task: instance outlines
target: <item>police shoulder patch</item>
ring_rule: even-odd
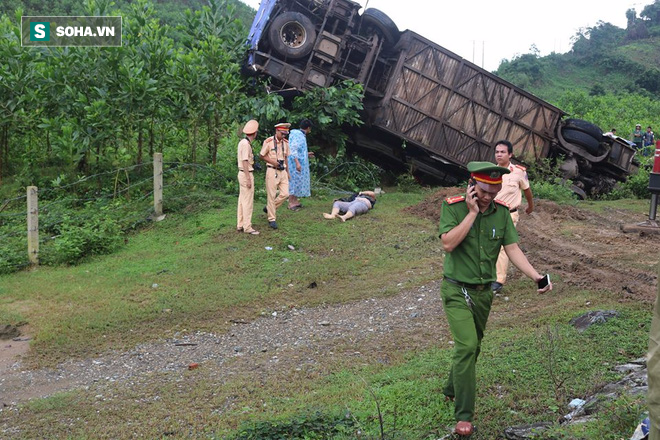
[[[465,196],[452,196],[454,197],[449,197],[445,199],[447,203],[451,205],[452,204],[463,201],[465,200]]]
[[[515,164],[514,166],[522,170],[522,171],[526,171],[526,167],[525,167],[521,165]]]
[[[497,199],[495,199],[494,202],[501,205],[506,207],[507,209],[511,206],[505,202],[501,200]]]

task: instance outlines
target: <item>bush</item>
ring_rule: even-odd
[[[22,236],[19,240],[6,241],[0,244],[0,274],[8,274],[25,267],[29,266],[27,251],[27,247]]]
[[[289,420],[275,421],[264,421],[251,423],[240,428],[238,433],[230,438],[233,440],[265,440],[269,439],[314,440],[320,440],[343,434],[350,434],[353,430],[353,419],[341,414],[335,414],[331,415],[322,413],[318,411],[310,414],[301,414],[293,417]]]
[[[319,183],[332,182],[332,186],[348,191],[352,191],[356,192],[361,190],[372,189],[380,184],[381,175],[383,171],[380,167],[357,156],[352,158],[342,155],[337,155],[336,157],[326,156],[314,161],[310,165],[310,172],[317,177]]]
[[[396,177],[396,182],[397,190],[404,193],[417,193],[421,192],[423,188],[417,180],[414,175],[410,174],[403,174]]]
[[[629,199],[631,198],[644,199],[648,199],[652,196],[648,189],[650,177],[650,172],[651,168],[650,164],[646,165],[642,164],[637,173],[630,176],[629,177],[626,182],[620,183],[609,193],[603,196],[602,199],[607,200]]]
[[[578,198],[576,194],[571,189],[572,182],[569,180],[564,180],[560,178],[553,178],[549,180],[534,180],[530,182],[530,184],[534,197],[550,200],[561,203],[575,202]]]
[[[84,256],[108,254],[117,249],[123,241],[123,234],[119,223],[108,215],[107,209],[101,209],[100,211],[86,216],[78,216],[74,218],[67,214],[62,219],[62,223],[58,225],[59,233],[54,239],[53,247],[42,253],[41,262],[45,264],[74,264],[80,261]]]
[[[554,160],[545,158],[540,160],[530,167],[528,171],[530,179],[530,186],[535,197],[566,203],[576,201],[578,197],[571,189],[572,181],[564,179],[560,168],[562,160]]]

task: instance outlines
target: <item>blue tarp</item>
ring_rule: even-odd
[[[254,62],[254,54],[251,52],[258,49],[258,43],[260,40],[265,27],[276,4],[277,0],[261,0],[260,5],[253,22],[248,37],[248,41],[251,51],[248,58],[248,62],[251,66]]]

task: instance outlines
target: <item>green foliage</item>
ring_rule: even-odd
[[[514,57],[511,61],[507,60],[503,60],[496,73],[506,79],[514,83],[520,88],[527,89],[536,84],[538,85],[543,79],[544,73],[544,69],[543,64],[536,54],[530,53]]]
[[[46,170],[42,179],[43,186],[39,187],[39,210],[40,264],[50,266],[78,264],[90,257],[112,253],[122,247],[130,232],[150,224],[149,216],[152,212],[152,177],[144,172],[152,171],[147,167],[135,167],[131,170],[124,170],[97,175],[92,178],[81,177],[76,180],[65,174],[61,174],[53,179],[50,170]],[[178,165],[171,167],[165,166],[164,207],[165,213],[187,211],[204,208],[217,206],[217,197],[213,197],[209,192],[230,187],[233,181],[219,173],[216,167]],[[24,203],[24,196],[19,203],[10,203],[0,217],[0,273],[14,272],[28,266]]]
[[[575,202],[578,197],[571,189],[571,180],[564,180],[560,178],[554,178],[549,180],[532,180],[530,183],[534,197],[551,200],[562,203],[566,203]]]
[[[572,52],[586,59],[595,60],[608,53],[614,48],[623,43],[625,38],[625,31],[607,22],[599,21],[596,26],[579,30],[573,38],[573,45]]]
[[[421,192],[422,188],[420,184],[412,173],[402,174],[396,177],[396,186],[398,191],[406,193],[415,192]]]
[[[530,180],[530,187],[535,198],[539,198],[551,200],[562,203],[567,203],[577,201],[577,195],[571,190],[572,181],[564,179],[560,170],[561,160],[557,160],[548,158],[539,160],[528,169],[528,173]]]
[[[583,91],[576,90],[567,92],[562,96],[557,105],[563,109],[573,117],[590,121],[607,131],[613,127],[617,129],[617,134],[625,139],[630,139],[636,123],[640,123],[643,127],[654,126],[656,115],[660,113],[660,102],[654,99],[636,94],[622,94],[616,95],[609,93],[603,95],[591,96]]]
[[[348,435],[354,433],[354,420],[348,415],[339,413],[333,414],[326,414],[321,411],[315,411],[296,415],[290,419],[273,421],[263,421],[247,423],[240,427],[235,435],[230,436],[227,440],[279,440],[283,439],[300,440],[322,440],[334,438],[339,435]]]
[[[315,125],[313,130],[321,148],[335,155],[344,154],[347,137],[344,127],[363,125],[359,113],[363,108],[362,99],[364,95],[362,86],[354,81],[346,80],[332,87],[324,88],[319,87],[304,93],[294,99],[290,119],[297,122],[303,118],[310,118]]]
[[[310,171],[316,176],[319,185],[327,185],[339,189],[347,191],[356,192],[361,190],[372,189],[379,186],[380,181],[383,171],[380,167],[357,156],[349,157],[339,153],[337,156],[326,156],[314,161],[310,165]]]
[[[652,156],[642,157],[641,158],[641,164],[638,171],[630,176],[628,178],[625,182],[617,184],[615,188],[609,193],[601,197],[605,200],[629,199],[633,198],[642,199],[649,199],[651,195],[650,191],[648,189],[650,179],[650,175]]]
[[[11,273],[29,266],[26,244],[26,239],[24,235],[19,235],[14,231],[15,235],[11,236],[4,236],[0,243],[0,274],[6,274]],[[8,232],[5,226],[3,226],[3,232]]]
[[[247,30],[242,21],[236,18],[247,7],[231,0],[212,0],[202,7],[199,1],[190,2],[197,10],[186,13],[175,40],[171,28],[160,24],[154,3],[147,0],[120,3],[114,10],[115,3],[104,0],[87,2],[84,15],[119,15],[123,17],[123,46],[118,48],[52,48],[46,49],[22,48],[18,39],[20,19],[0,16],[0,57],[4,60],[0,65],[0,147],[5,154],[0,166],[0,175],[20,171],[26,183],[35,184],[35,171],[45,164],[59,164],[65,173],[94,173],[133,163],[141,163],[156,151],[160,151],[170,158],[215,162],[219,139],[248,108],[248,100],[243,91],[244,82],[239,73]],[[199,145],[208,145],[203,151]]]
[[[41,262],[46,265],[61,264],[75,264],[86,256],[108,254],[117,249],[123,242],[123,236],[121,228],[117,221],[109,217],[110,211],[106,208],[102,208],[98,211],[89,212],[89,208],[83,217],[79,214],[74,217],[68,214],[64,215],[59,223],[54,228],[58,234],[55,238],[54,247],[41,254]]]

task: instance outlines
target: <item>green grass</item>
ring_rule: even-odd
[[[128,347],[142,340],[156,339],[182,328],[194,327],[215,331],[225,329],[227,319],[251,318],[264,311],[293,304],[301,306],[346,301],[374,294],[387,295],[395,291],[390,287],[400,280],[398,267],[404,266],[415,272],[407,280],[412,286],[433,278],[432,269],[439,267],[439,241],[435,235],[436,226],[427,221],[402,213],[402,208],[421,200],[424,194],[386,194],[370,214],[344,223],[322,219],[321,212],[330,208],[328,199],[308,199],[304,210],[294,213],[282,208],[278,215],[279,231],[270,230],[260,209],[263,202],[255,202],[254,224],[263,233],[257,237],[235,233],[235,198],[222,197],[221,208],[189,214],[173,214],[147,231],[130,237],[128,245],[112,256],[95,258],[79,266],[59,268],[42,267],[35,270],[0,277],[0,322],[28,322],[35,332],[33,345],[41,363],[47,365],[68,356],[83,356],[111,347]],[[319,288],[307,289],[314,281]],[[356,275],[370,272],[371,278]]]
[[[620,200],[605,200],[596,202],[596,201],[589,200],[581,201],[578,207],[597,213],[605,213],[614,209],[629,211],[645,215],[648,217],[650,205],[650,201],[647,199],[625,199],[625,203]]]
[[[218,209],[186,214],[172,214],[146,232],[130,237],[129,244],[117,254],[95,258],[77,267],[47,268],[0,277],[0,322],[28,322],[35,332],[34,361],[46,366],[71,356],[89,356],[106,349],[128,347],[190,329],[220,332],[227,328],[227,319],[248,319],[283,308],[342,302],[394,294],[400,281],[413,288],[439,277],[442,255],[434,224],[409,215],[401,209],[421,201],[425,194],[388,193],[369,214],[344,223],[321,219],[320,213],[330,207],[328,198],[307,198],[302,212],[280,211],[278,231],[268,230],[263,215],[255,212],[254,224],[263,233],[255,237],[234,233],[235,198],[221,197]],[[100,382],[85,390],[71,391],[28,402],[11,411],[0,411],[0,425],[17,427],[23,438],[208,438],[241,440],[286,438],[347,440],[382,438],[402,440],[430,440],[444,436],[453,424],[453,408],[443,401],[441,390],[451,361],[451,346],[431,340],[416,351],[394,330],[387,350],[388,362],[380,362],[377,353],[352,354],[361,348],[349,340],[341,341],[319,364],[263,375],[272,354],[263,353],[252,356],[242,375],[217,375],[217,370],[205,367],[183,373],[175,380],[161,372],[134,379],[129,386]],[[574,397],[584,398],[620,376],[611,367],[645,355],[651,312],[645,304],[619,303],[612,295],[559,288],[550,295],[538,296],[525,280],[512,280],[506,287],[510,300],[496,299],[477,368],[478,380],[477,419],[479,438],[496,438],[507,426],[555,420],[569,412],[566,405]],[[595,421],[573,428],[556,428],[554,438],[619,438],[631,435],[644,402],[627,396],[608,403]],[[579,333],[567,321],[593,309],[616,309],[621,316]],[[593,202],[594,210],[610,202]]]
[[[168,432],[168,438],[208,437],[223,438],[242,432],[255,434],[238,438],[355,438],[354,434],[313,437],[276,437],[275,433],[293,426],[324,427],[329,432],[342,414],[351,419],[364,438],[380,438],[377,404],[381,411],[386,439],[434,439],[444,434],[453,423],[452,408],[442,400],[441,389],[450,363],[451,349],[432,348],[419,352],[407,352],[393,365],[380,365],[376,362],[345,365],[345,359],[333,358],[315,374],[294,371],[278,375],[265,382],[249,374],[224,382],[203,368],[184,376],[176,383],[160,380],[157,374],[146,383],[111,390],[92,389],[85,393],[68,393],[47,399],[47,403],[29,404],[22,412],[22,419],[32,420],[32,428],[43,435],[56,437],[63,432],[57,422],[78,417],[86,421],[65,428],[79,438],[90,438],[90,426],[101,426],[102,438],[127,438],[132,432],[151,439]],[[554,421],[569,411],[566,406],[573,397],[585,398],[605,383],[620,378],[610,369],[617,363],[643,355],[650,313],[634,305],[619,308],[621,316],[580,333],[566,323],[567,313],[530,321],[520,328],[496,324],[487,333],[478,366],[477,422],[481,438],[494,438],[508,426],[539,421]],[[575,430],[604,433],[603,422],[611,430],[606,435],[586,438],[616,438],[633,431],[643,401],[641,397],[611,402],[601,418]],[[547,304],[547,311],[564,309]],[[612,431],[614,422],[620,425]]]

